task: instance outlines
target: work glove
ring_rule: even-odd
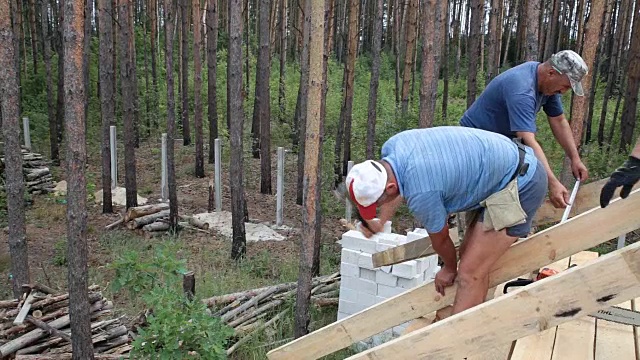
[[[629,155],[629,159],[625,161],[622,166],[615,170],[606,184],[602,188],[600,196],[600,204],[602,208],[606,207],[609,203],[617,187],[622,186],[622,189],[619,195],[624,199],[629,195],[634,185],[640,178],[640,159]]]

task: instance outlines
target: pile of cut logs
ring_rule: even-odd
[[[290,305],[295,297],[297,290],[297,282],[276,285],[203,299],[204,303],[210,308],[215,316],[220,316],[223,322],[235,330],[234,337],[237,341],[227,350],[227,355],[231,354],[254,335],[275,323],[291,310]],[[318,307],[327,306],[337,306],[340,284],[339,272],[332,275],[317,277],[312,280],[311,302]]]
[[[71,339],[69,309],[69,293],[60,293],[43,285],[24,285],[25,292],[23,298],[12,300],[0,301],[0,359],[15,354],[15,359],[70,359],[71,350]],[[96,359],[105,359],[128,358],[128,353],[131,349],[129,332],[126,326],[121,323],[120,318],[108,319],[104,316],[111,313],[113,304],[102,296],[98,286],[94,285],[89,288],[89,295],[92,338]]]
[[[30,194],[39,194],[52,192],[55,185],[53,178],[48,166],[51,161],[45,160],[42,155],[37,153],[33,153],[23,148],[22,150],[23,162],[23,172],[26,189]],[[4,168],[5,157],[0,157],[0,169]],[[1,171],[3,179],[5,176],[3,171]]]
[[[105,227],[108,230],[120,224],[124,223],[128,229],[141,231],[146,238],[150,238],[166,234],[170,227],[169,222],[169,203],[158,203],[129,208],[123,218]],[[209,224],[188,216],[180,216],[181,221],[177,224],[181,227],[193,230],[206,232],[208,233]]]

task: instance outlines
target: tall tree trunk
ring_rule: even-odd
[[[135,118],[134,111],[135,105],[134,101],[133,72],[133,58],[131,53],[132,45],[131,21],[129,0],[119,0],[118,9],[118,13],[120,50],[120,70],[122,101],[122,109],[124,126],[125,150],[124,148],[125,163],[126,209],[137,206],[136,162],[135,153],[135,131],[134,124]]]
[[[11,283],[14,297],[19,298],[22,294],[22,284],[30,283],[24,205],[24,186],[22,157],[20,143],[20,116],[18,102],[19,95],[18,82],[19,73],[15,63],[16,56],[15,35],[11,25],[9,3],[5,1],[0,1],[0,62],[0,81],[3,85],[0,95],[0,107],[4,145],[5,167],[6,187],[5,185],[8,216],[8,241],[11,258]]]
[[[461,28],[461,22],[463,6],[463,0],[458,0],[454,0],[454,15],[452,24],[453,30],[453,38],[452,40],[456,50],[456,55],[454,59],[454,71],[455,81],[457,82],[459,75],[460,48]]]
[[[297,180],[297,188],[296,203],[302,206],[304,195],[304,186],[303,182],[304,176],[304,166],[305,152],[306,130],[307,98],[309,83],[309,45],[311,0],[303,0],[306,15],[303,24],[302,34],[303,38],[303,48],[301,54],[301,69],[299,89],[294,117],[295,121],[294,128],[298,148],[297,169],[298,173]]]
[[[170,211],[169,220],[170,226],[173,231],[177,231],[178,225],[178,207],[175,168],[175,153],[174,155],[176,113],[175,108],[173,59],[174,39],[175,15],[177,11],[176,0],[165,0],[164,14],[165,26],[165,54],[167,90],[167,141],[169,146],[167,148],[167,160],[169,200]]]
[[[507,63],[512,33],[513,33],[513,25],[515,21],[519,2],[519,0],[511,0],[509,8],[509,14],[506,22],[507,24],[506,28],[507,34],[506,39],[505,37],[505,42],[502,61],[502,67]]]
[[[609,65],[606,83],[607,83],[603,97],[603,101],[597,138],[599,146],[602,147],[604,140],[604,135],[606,120],[607,119],[608,101],[612,94],[617,77],[618,68],[617,68],[619,53],[622,31],[624,20],[623,10],[625,5],[629,4],[629,0],[623,0],[619,2],[617,19],[615,29],[611,28],[611,33],[614,34],[612,44],[608,58],[609,58]]]
[[[150,22],[150,35],[151,39],[150,43],[151,57],[152,88],[152,95],[151,93],[152,103],[151,107],[154,112],[152,119],[153,125],[156,130],[158,127],[158,122],[157,118],[159,114],[157,112],[159,100],[157,77],[157,52],[156,48],[157,28],[157,0],[148,0],[148,14]]]
[[[194,116],[195,138],[195,176],[199,178],[205,177],[204,165],[203,142],[203,126],[202,121],[203,111],[201,90],[202,88],[202,65],[201,46],[202,48],[201,32],[202,28],[201,23],[201,17],[200,0],[193,0],[192,6],[193,14],[194,43],[193,47],[194,67]]]
[[[129,5],[130,9],[129,15],[130,39],[129,45],[130,51],[129,55],[130,57],[132,71],[131,75],[132,79],[133,113],[134,119],[134,144],[135,148],[139,148],[140,140],[139,111],[138,86],[136,60],[137,58],[136,53],[135,38],[134,19],[135,11],[134,4],[132,1]]]
[[[37,37],[38,32],[36,24],[36,8],[34,0],[28,0],[29,10],[29,16],[31,39],[30,38],[32,52],[33,70],[34,74],[38,74],[38,66],[37,62],[38,56],[37,52],[38,36]]]
[[[577,20],[576,18],[577,26],[576,51],[579,53],[582,53],[583,45],[585,14],[586,3],[585,0],[576,0],[578,8],[577,13]],[[593,2],[589,2],[591,5],[590,14],[593,14]]]
[[[419,126],[423,128],[433,127],[435,116],[435,108],[437,97],[437,89],[439,77],[440,59],[442,48],[442,35],[443,17],[446,10],[446,1],[429,0],[424,3],[422,12],[423,18],[422,30],[423,38],[422,61],[422,78],[420,90],[420,101]]]
[[[489,13],[488,44],[486,74],[486,84],[488,85],[491,80],[497,75],[500,55],[499,46],[500,41],[498,27],[501,26],[500,21],[501,6],[502,0],[491,0],[491,8]]]
[[[232,242],[231,257],[236,260],[242,258],[246,252],[245,211],[243,169],[243,138],[242,134],[244,119],[242,92],[242,15],[242,7],[241,0],[228,0],[229,26],[229,44],[227,66],[227,113],[230,120],[230,133],[229,131],[231,149],[230,164],[230,182],[232,209]]]
[[[561,0],[551,0],[553,3],[553,11],[552,11],[547,30],[547,38],[545,42],[546,49],[545,47],[544,59],[549,59],[555,51],[557,41],[558,27],[559,26],[558,22]]]
[[[447,0],[447,10],[445,13],[445,20],[443,28],[444,44],[443,42],[442,67],[443,84],[442,101],[442,122],[447,125],[447,107],[449,92],[449,67],[450,63],[449,59],[450,49],[450,18],[449,5],[451,5],[455,10],[455,0]]]
[[[333,43],[334,37],[333,38],[335,23],[335,18],[336,0],[328,0],[329,14],[328,13],[327,29],[324,30],[327,35],[325,41],[327,43],[328,51],[327,56],[331,55],[331,51],[334,47]]]
[[[400,23],[401,25],[400,17],[399,0],[395,0],[394,13],[394,43],[393,52],[395,56],[395,73],[394,71],[395,79],[395,112],[397,116],[399,106],[400,106],[400,45],[400,34],[401,30]]]
[[[58,39],[58,70],[56,107],[57,135],[59,144],[61,144],[63,140],[63,129],[65,128],[64,117],[64,65],[65,61],[63,41],[63,28],[62,24],[64,23],[64,2],[69,0],[60,0],[59,7],[59,14]]]
[[[70,326],[73,335],[72,339],[73,359],[93,359],[88,294],[88,265],[86,182],[85,174],[86,163],[85,109],[86,93],[84,87],[83,51],[85,30],[84,17],[84,2],[80,0],[67,0],[64,5],[64,63],[65,121],[67,138],[66,145],[66,160],[67,164],[66,177],[68,183],[67,204],[67,244]]]
[[[256,70],[256,95],[254,106],[255,110],[257,105],[258,124],[260,127],[260,153],[261,183],[260,190],[262,194],[272,194],[271,177],[271,157],[270,144],[271,140],[270,121],[270,74],[271,70],[270,61],[270,8],[270,0],[260,0],[259,19],[259,49]]]
[[[349,11],[348,42],[347,58],[345,62],[344,78],[344,95],[342,103],[335,145],[335,161],[334,165],[335,175],[335,185],[337,186],[342,180],[343,173],[346,173],[347,163],[350,158],[350,146],[351,132],[352,112],[354,87],[356,50],[357,44],[359,5],[359,1],[351,1]],[[344,153],[341,163],[340,154],[344,142]]]
[[[253,158],[258,159],[260,158],[260,151],[261,143],[260,131],[259,102],[259,89],[256,83],[254,90],[254,101],[251,130],[251,136],[252,144],[251,146]],[[249,48],[249,39],[250,19],[248,14],[246,20],[247,27],[245,42],[247,45],[247,56],[245,57],[246,63],[246,92],[248,95],[250,89],[249,80],[249,59],[250,55]],[[258,73],[256,70],[256,82],[258,81]],[[260,64],[259,61],[255,63],[257,68]],[[256,35],[260,30],[256,27]],[[258,2],[257,6],[260,6]]]
[[[215,159],[214,146],[215,139],[218,138],[218,124],[217,101],[217,54],[218,32],[218,7],[217,0],[207,0],[207,14],[206,18],[207,34],[207,40],[208,92],[208,110],[209,132],[209,155],[208,162],[213,164]]]
[[[183,138],[183,145],[187,146],[191,144],[190,124],[189,117],[189,107],[188,96],[189,92],[188,85],[188,76],[189,72],[188,61],[188,53],[189,25],[188,6],[189,1],[181,0],[179,2],[181,10],[181,42],[182,46],[181,53],[181,78],[182,116]]]
[[[143,31],[143,46],[144,66],[145,88],[144,94],[145,102],[145,116],[146,135],[148,139],[151,135],[151,109],[150,96],[152,92],[149,85],[149,71],[147,51],[147,18],[142,22]],[[146,6],[143,1],[139,6]],[[145,11],[148,17],[148,9]],[[153,38],[151,38],[151,42],[153,42]]]
[[[83,63],[83,78],[85,91],[84,112],[84,118],[88,120],[88,107],[90,96],[90,81],[89,77],[91,41],[92,27],[91,23],[93,12],[93,0],[84,0],[84,30]],[[87,129],[88,122],[85,120],[85,133]]]
[[[523,20],[525,21],[526,25],[525,57],[525,61],[537,61],[539,57],[538,40],[539,34],[539,19],[541,8],[541,0],[527,0],[526,16]]]
[[[115,123],[114,85],[113,80],[114,65],[112,61],[113,45],[113,41],[112,37],[113,33],[111,17],[113,16],[113,10],[111,0],[99,0],[98,9],[99,15],[102,20],[102,24],[99,37],[100,43],[100,64],[101,98],[102,136],[101,151],[103,202],[103,213],[113,213],[112,203],[111,182],[110,133],[110,125]]]
[[[480,56],[481,21],[482,22],[484,18],[483,5],[483,0],[470,0],[471,10],[470,35],[469,44],[467,50],[468,64],[467,87],[467,109],[471,106],[476,99],[477,89],[478,57]]]
[[[243,94],[250,94],[250,59],[251,55],[250,48],[250,32],[251,26],[250,22],[251,20],[250,13],[249,0],[247,0],[244,13],[246,22],[245,43],[246,47],[245,66],[246,82],[246,86]],[[257,0],[253,0],[253,8],[255,9],[257,6]],[[255,32],[257,33],[257,28]]]
[[[604,14],[605,0],[593,0],[591,3],[591,13],[589,22],[587,24],[585,34],[585,47],[582,56],[589,69],[593,70],[582,79],[583,88],[591,90],[592,84],[595,84],[596,52],[601,34],[602,15]],[[573,138],[577,148],[579,149],[582,141],[583,126],[587,117],[588,111],[588,106],[591,94],[588,90],[583,96],[574,96],[571,111],[571,127]],[[565,185],[572,180],[571,161],[569,157],[565,155],[560,179]]]
[[[636,119],[638,98],[638,92],[640,88],[640,0],[636,0],[633,12],[633,33],[631,37],[631,44],[629,50],[630,57],[626,62],[626,67],[627,85],[621,119],[621,137],[619,150],[622,154],[630,151],[629,147],[633,144],[633,136],[636,123]]]
[[[310,16],[312,25],[310,43],[310,71],[309,94],[307,112],[307,120],[304,181],[305,187],[305,192],[302,236],[301,241],[299,275],[296,300],[296,306],[294,336],[298,338],[308,333],[308,327],[310,320],[310,313],[309,309],[313,271],[313,261],[315,242],[319,240],[316,235],[320,226],[318,213],[320,206],[320,187],[319,178],[320,168],[322,124],[321,112],[322,84],[322,66],[324,47],[324,0],[312,0]]]
[[[367,136],[366,134],[366,159],[375,159],[375,132],[377,111],[377,101],[379,81],[380,71],[380,57],[382,36],[383,18],[383,0],[374,0],[375,7],[374,26],[372,34],[373,40],[371,77],[369,94],[368,107]]]
[[[408,4],[407,15],[408,22],[406,28],[406,44],[404,62],[403,78],[401,100],[402,104],[401,106],[403,115],[406,115],[408,109],[410,90],[409,85],[412,69],[413,53],[415,48],[416,38],[416,28],[418,8],[418,0],[409,0]]]
[[[286,72],[286,60],[287,30],[288,32],[287,23],[287,0],[280,0],[279,23],[280,21],[280,42],[279,63],[280,67],[278,103],[279,105],[279,122],[282,123],[285,121],[286,101],[286,84],[285,80]]]
[[[52,164],[58,166],[60,161],[59,158],[58,135],[57,123],[55,115],[55,107],[53,95],[53,79],[51,63],[52,56],[51,45],[51,34],[49,30],[49,23],[48,4],[43,0],[40,5],[41,11],[41,18],[43,50],[43,59],[45,66],[46,87],[47,97],[47,106],[50,146],[50,157]]]

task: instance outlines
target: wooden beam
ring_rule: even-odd
[[[640,217],[632,215],[640,213],[640,191],[633,191],[625,201],[616,200],[604,209],[597,208],[536,234],[531,237],[512,246],[496,263],[490,273],[490,287],[501,283],[544,266],[560,259],[590,248],[603,242],[634,230],[640,227]],[[325,327],[273,350],[268,353],[269,359],[314,359],[331,353],[390,328],[430,313],[453,303],[457,287],[447,288],[446,296],[442,297],[435,290],[433,282],[429,282]]]
[[[572,217],[585,212],[595,207],[599,206],[600,191],[604,185],[609,179],[607,178],[580,186],[569,216]],[[533,225],[536,226],[544,225],[560,221],[565,209],[561,208],[559,209],[554,207],[548,199],[546,199],[542,206],[539,208],[533,221]],[[620,189],[617,189],[613,198],[618,198]],[[640,188],[640,182],[633,187],[634,190]]]
[[[372,257],[374,267],[386,266],[395,264],[428,256],[435,254],[435,251],[431,245],[431,240],[427,235],[426,237],[398,246],[379,252],[373,254]],[[449,229],[449,234],[456,247],[459,245],[458,232],[457,228]]]
[[[519,338],[545,330],[557,325],[578,319],[604,308],[633,298],[640,295],[640,243],[636,243],[607,255],[583,267],[576,267],[533,284],[516,291],[450,317],[444,320],[348,358],[349,360],[366,359],[401,359],[405,358],[434,359],[461,359],[476,349],[504,344]]]

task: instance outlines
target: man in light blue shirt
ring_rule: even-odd
[[[547,116],[552,132],[571,161],[571,166],[574,177],[584,181],[588,176],[587,168],[581,160],[568,122],[564,115],[560,96],[572,87],[576,95],[583,96],[581,80],[588,71],[586,64],[578,54],[570,50],[565,50],[554,54],[546,63],[527,62],[506,71],[491,81],[479,97],[465,113],[460,121],[461,126],[477,128],[499,133],[511,138],[521,138],[524,143],[532,148],[547,172],[549,187],[549,198],[555,207],[562,208],[568,206],[569,192],[554,175],[543,151],[535,137],[537,131],[536,115],[542,108]]]
[[[391,219],[400,204],[405,200],[412,214],[419,219],[428,232],[435,250],[443,260],[444,266],[436,276],[435,283],[437,291],[443,294],[445,287],[452,285],[455,278],[460,284],[453,307],[454,314],[482,302],[487,292],[489,270],[516,239],[528,235],[533,217],[541,204],[547,191],[547,178],[543,167],[529,146],[518,145],[505,136],[483,130],[458,127],[438,127],[434,128],[407,130],[392,137],[382,146],[382,161],[368,160],[354,166],[347,176],[346,185],[350,198],[355,204],[364,222],[362,228],[366,236],[382,231],[382,224]],[[517,194],[510,200],[523,215],[516,222],[500,228],[492,228],[487,218],[495,219],[491,208],[481,208],[481,203],[512,184],[517,178]],[[480,209],[478,220],[469,224],[462,247],[459,267],[455,248],[449,236],[447,218],[450,213]],[[377,216],[379,221],[373,220]]]

